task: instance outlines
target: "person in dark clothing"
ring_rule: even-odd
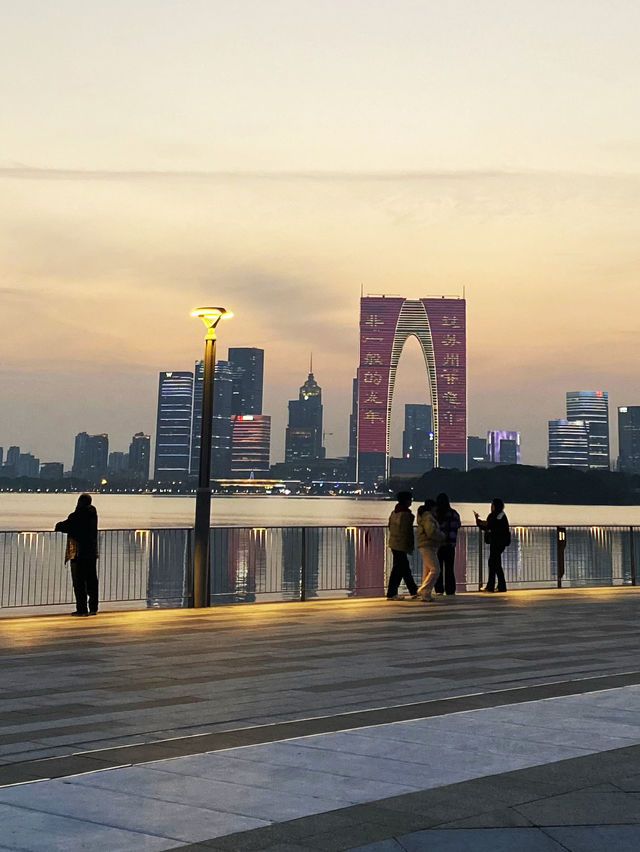
[[[392,550],[393,564],[388,584],[387,595],[387,600],[400,600],[404,598],[397,593],[400,583],[403,579],[412,599],[417,599],[417,585],[413,577],[408,560],[408,554],[414,551],[414,534],[413,527],[414,517],[410,509],[413,495],[409,492],[398,492],[397,497],[397,504],[390,516],[388,525],[389,529],[389,537],[388,546]]]
[[[448,597],[456,594],[456,582],[454,570],[455,558],[455,553],[458,531],[461,525],[460,514],[451,507],[447,493],[439,493],[436,498],[435,516],[441,530],[446,536],[445,541],[439,547],[437,552],[440,569],[440,574],[433,589],[437,595],[445,593]]]
[[[67,542],[64,562],[70,562],[71,573],[76,604],[76,609],[71,615],[78,616],[96,615],[98,611],[98,579],[97,575],[98,543],[98,516],[89,494],[81,494],[78,499],[76,508],[65,521],[58,522],[55,526],[55,531],[67,533]]]
[[[491,511],[486,520],[480,519],[478,513],[474,512],[477,526],[485,530],[485,540],[489,545],[489,554],[488,563],[489,573],[484,592],[496,592],[495,584],[497,579],[497,592],[507,592],[506,582],[501,562],[501,557],[504,550],[511,542],[511,537],[508,520],[504,510],[504,501],[499,498],[494,498],[491,504]]]

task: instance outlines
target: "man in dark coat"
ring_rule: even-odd
[[[57,522],[54,531],[67,533],[67,543],[64,561],[70,563],[73,586],[76,603],[76,611],[71,614],[77,616],[96,615],[98,610],[98,581],[96,564],[98,556],[98,516],[89,494],[81,494],[78,499],[76,508],[65,521]]]

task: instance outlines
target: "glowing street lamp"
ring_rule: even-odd
[[[202,413],[200,428],[200,450],[198,486],[196,496],[194,535],[193,586],[192,603],[194,607],[209,606],[209,552],[211,491],[210,482],[214,376],[215,370],[216,328],[221,318],[228,319],[234,315],[222,307],[203,307],[192,310],[191,316],[202,319],[207,329],[203,367]]]

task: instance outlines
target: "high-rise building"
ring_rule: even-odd
[[[608,470],[610,466],[609,431],[608,400],[608,393],[603,391],[569,391],[566,395],[567,421],[581,421],[586,424],[589,444],[589,454],[588,465],[590,469]]]
[[[190,453],[194,379],[192,371],[169,371],[159,373],[154,479],[159,482],[184,482],[188,477],[190,466]]]
[[[618,408],[618,427],[619,445],[618,470],[625,473],[634,474],[640,474],[640,406],[624,406]]]
[[[486,443],[489,463],[497,464],[520,464],[520,434],[518,431],[500,430],[492,430],[487,432],[487,439]]]
[[[289,419],[286,431],[285,450],[285,462],[291,462],[305,459],[314,460],[324,458],[325,453],[322,445],[323,429],[323,418],[322,391],[314,377],[313,372],[309,372],[307,379],[299,390],[299,398],[288,402]]]
[[[94,482],[106,476],[108,464],[108,434],[89,435],[86,431],[77,434],[75,438],[74,455],[72,470],[73,476],[82,479],[86,479]]]
[[[129,457],[127,453],[119,451],[109,452],[107,472],[109,476],[121,477],[128,474]]]
[[[264,349],[245,347],[233,347],[228,349],[228,360],[232,367],[233,371],[232,414],[262,414],[263,393]]]
[[[403,440],[403,459],[422,459],[427,463],[422,465],[423,469],[430,469],[433,465],[433,441],[432,418],[432,406],[424,404],[405,404],[405,410]]]
[[[13,467],[17,469],[19,458],[21,451],[19,446],[10,446],[7,451],[6,464]]]
[[[269,415],[239,414],[232,417],[232,458],[231,471],[233,477],[246,478],[268,474],[270,467],[270,443],[271,419]]]
[[[150,436],[140,432],[133,436],[129,447],[128,460],[128,471],[130,478],[142,483],[146,483],[149,479],[150,467]]]
[[[233,383],[233,369],[229,361],[218,361],[215,366],[214,377],[214,390],[211,449],[211,479],[223,479],[230,477],[231,465],[232,423],[231,418]],[[193,477],[197,477],[199,473],[200,455],[200,441],[202,414],[203,376],[203,361],[197,361],[195,367],[190,472]]]
[[[0,447],[0,468],[3,464],[4,458],[4,451],[3,447]]]
[[[352,409],[349,418],[349,458],[355,461],[357,454],[357,437],[358,415],[358,380],[354,377],[352,384]]]
[[[53,480],[58,481],[63,479],[64,473],[63,462],[46,462],[41,464],[40,469],[40,479],[45,480]]]
[[[487,442],[485,438],[477,436],[467,436],[467,450],[468,470],[488,466],[487,447]]]
[[[589,468],[589,441],[587,425],[584,421],[553,420],[548,422],[548,467],[571,467],[585,470]]]
[[[30,453],[20,453],[17,465],[17,477],[39,478],[40,460]]]
[[[427,366],[425,381],[425,398],[430,398],[433,407],[434,463],[435,467],[466,469],[466,316],[464,299],[442,298],[405,299],[401,297],[374,296],[361,298],[360,330],[360,362],[358,372],[358,479],[370,488],[386,478],[389,470],[390,422],[392,401],[398,363],[404,343],[411,335],[416,337],[422,349]]]

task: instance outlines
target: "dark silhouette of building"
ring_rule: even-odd
[[[218,361],[215,366],[214,377],[214,394],[212,424],[211,457],[211,479],[227,478],[231,475],[232,407],[234,372],[232,365],[227,361]],[[195,363],[190,472],[193,477],[197,477],[199,472],[203,382],[203,360]]]
[[[588,439],[588,468],[595,470],[610,470],[609,424],[608,407],[608,393],[603,391],[571,391],[566,393],[567,421],[580,421],[586,424]]]
[[[420,460],[421,473],[433,467],[433,442],[432,419],[432,406],[423,404],[405,404],[405,411],[403,437],[403,459]]]
[[[553,420],[548,422],[548,467],[571,467],[585,470],[589,468],[589,440],[586,422],[581,421]]]
[[[40,465],[40,479],[45,480],[58,481],[63,479],[64,475],[64,470],[63,463],[59,462],[47,462]]]
[[[134,435],[129,446],[128,459],[128,469],[129,477],[141,483],[145,483],[149,481],[150,465],[150,436],[140,432]]]
[[[299,398],[288,402],[289,420],[286,430],[285,451],[285,462],[291,462],[301,460],[315,460],[324,458],[325,451],[322,445],[323,429],[323,416],[322,393],[311,369],[307,379],[299,390]]]
[[[17,469],[20,453],[20,446],[10,446],[7,451],[6,464],[16,469]]]
[[[231,413],[235,415],[242,414],[262,414],[263,388],[264,353],[262,349],[246,347],[231,347],[228,352],[228,359],[233,371],[233,381]]]
[[[109,453],[107,472],[109,477],[125,478],[128,474],[129,466],[129,458],[128,453],[117,451]]]
[[[625,473],[634,474],[640,474],[640,406],[623,406],[618,408],[618,429],[619,445],[618,470]]]
[[[76,435],[72,471],[74,477],[96,482],[107,475],[109,443],[107,434],[90,435],[84,431]]]
[[[485,438],[477,436],[467,436],[467,450],[468,468],[469,470],[488,466],[487,447],[487,443]]]
[[[193,394],[194,377],[192,372],[184,371],[169,371],[159,373],[154,477],[157,482],[186,482],[189,473],[192,424]]]
[[[18,460],[16,474],[19,477],[38,478],[40,470],[40,459],[29,453],[20,453]]]

